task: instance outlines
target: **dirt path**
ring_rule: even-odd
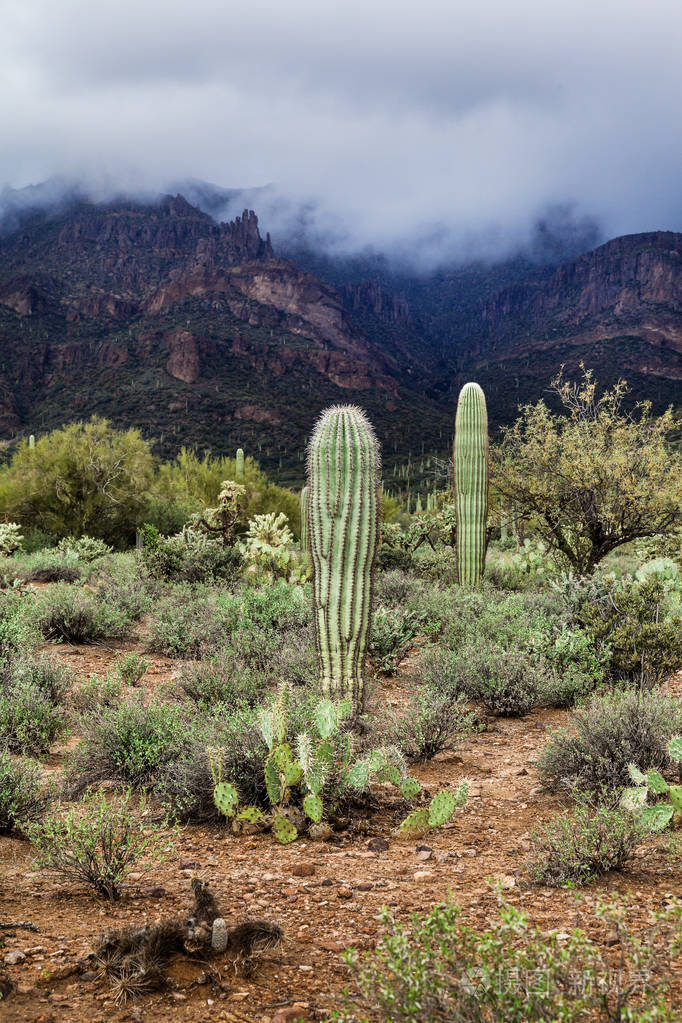
[[[499,878],[510,901],[525,908],[542,929],[582,927],[595,937],[604,936],[592,909],[602,893],[631,893],[642,923],[650,910],[681,894],[680,860],[670,860],[650,842],[629,869],[582,890],[579,901],[573,891],[520,886],[531,831],[561,804],[541,790],[533,762],[546,737],[546,730],[565,721],[565,711],[537,711],[520,720],[496,720],[485,733],[470,737],[455,754],[443,755],[414,771],[426,786],[455,785],[463,776],[472,779],[471,800],[452,823],[418,843],[397,840],[384,820],[373,821],[367,834],[336,834],[333,844],[299,841],[283,848],[266,835],[240,839],[220,827],[186,827],[177,841],[177,856],[145,877],[132,876],[130,889],[119,904],[103,903],[85,891],[65,887],[32,868],[30,846],[14,838],[0,838],[0,920],[31,920],[40,928],[37,935],[23,930],[8,938],[1,956],[18,949],[26,959],[7,968],[18,989],[0,1008],[0,1017],[8,1023],[97,1023],[101,1020],[273,1021],[278,1011],[298,1004],[302,1018],[321,1019],[340,1007],[350,978],[339,953],[348,945],[369,949],[380,935],[379,908],[389,904],[401,919],[453,894],[470,922],[483,928],[496,911],[497,899],[487,879]],[[98,932],[117,926],[154,921],[165,915],[187,915],[191,902],[190,880],[196,873],[209,881],[227,918],[261,917],[279,922],[286,935],[281,958],[269,962],[249,981],[235,974],[228,960],[212,959],[213,979],[204,963],[183,961],[170,968],[172,987],[119,1008],[113,1003],[108,986],[78,966]],[[115,653],[100,649],[55,648],[54,656],[72,663],[81,674],[106,671]],[[168,658],[149,657],[154,662],[142,684],[154,687],[178,671]],[[384,698],[400,702],[408,680],[409,666],[385,688]],[[367,845],[370,834],[383,836],[390,844],[385,852],[372,852]],[[672,683],[682,689],[682,673]]]

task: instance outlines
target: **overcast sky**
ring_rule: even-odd
[[[682,4],[677,0],[425,0],[405,6],[397,0],[249,0],[243,4],[215,0],[0,0],[0,184],[21,187],[58,174],[135,187],[158,188],[184,177],[202,178],[231,188],[273,184],[283,196],[316,202],[318,227],[337,231],[349,245],[398,246],[413,238],[460,251],[512,246],[525,238],[535,217],[553,203],[573,203],[576,217],[598,216],[605,237],[633,231],[682,228]]]

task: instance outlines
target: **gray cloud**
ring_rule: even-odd
[[[368,245],[432,260],[504,253],[528,241],[539,213],[556,203],[572,204],[575,217],[596,216],[606,235],[661,228],[682,229],[680,100],[682,96],[682,8],[672,0],[653,0],[635,9],[614,0],[483,0],[476,5],[460,0],[427,0],[408,9],[383,0],[347,0],[343,5],[259,0],[238,6],[213,1],[127,0],[34,0],[29,4],[14,3],[5,15],[0,53],[0,182],[19,187],[58,174],[86,180],[103,193],[113,187],[155,190],[191,176],[233,187],[275,184],[261,196],[261,219],[277,233],[300,221],[302,204],[316,233],[346,250]]]

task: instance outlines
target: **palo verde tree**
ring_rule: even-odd
[[[671,443],[676,424],[671,408],[658,418],[652,415],[650,402],[640,402],[629,412],[623,403],[628,390],[624,379],[600,394],[592,372],[581,365],[582,375],[576,382],[564,378],[563,369],[550,385],[563,407],[563,415],[554,415],[543,401],[522,407],[518,422],[505,430],[495,458],[494,485],[520,516],[530,521],[545,542],[580,574],[589,574],[608,553],[633,539],[670,532],[682,523],[682,452]]]
[[[88,422],[73,423],[44,435],[31,446],[25,441],[16,451],[9,465],[0,472],[0,508],[2,515],[18,521],[24,529],[38,529],[57,536],[86,534],[107,540],[119,546],[130,541],[142,520],[153,472],[153,457],[148,444],[136,429],[117,431],[104,419],[94,417]]]

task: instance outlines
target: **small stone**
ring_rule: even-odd
[[[316,868],[314,863],[303,861],[305,862],[298,863],[294,865],[291,871],[292,876],[297,877],[305,877],[314,876]]]
[[[366,847],[371,851],[376,853],[388,850],[389,844],[385,838],[381,837],[376,837],[369,840]]]
[[[373,890],[374,886],[373,882],[362,882],[355,886],[356,890],[361,891],[368,891]]]
[[[324,822],[318,822],[310,825],[308,829],[308,833],[311,839],[315,841],[328,841],[332,835],[332,831],[329,825]]]
[[[5,955],[3,964],[13,966],[25,961],[26,956],[21,950],[15,950]]]
[[[187,994],[180,992],[172,992],[172,998],[177,1001],[185,1001],[187,998]]]
[[[324,939],[317,942],[317,946],[325,951],[334,952],[341,952],[345,948],[344,944],[338,941]]]
[[[301,1019],[306,1013],[306,1007],[299,1003],[294,1004],[278,1010],[272,1018],[272,1023],[292,1023]]]
[[[178,867],[179,870],[193,870],[200,869],[201,865],[197,860],[185,858],[180,861]]]
[[[209,975],[205,972],[203,972],[195,979],[195,983],[200,986],[206,985],[210,979]]]
[[[491,878],[494,885],[504,890],[510,889],[516,886],[516,879],[510,875],[496,875]]]
[[[416,871],[413,875],[413,879],[416,881],[423,881],[432,879],[435,876],[433,871],[429,870],[422,870]]]
[[[519,776],[524,776],[528,775],[528,770],[524,767],[517,771],[516,770],[516,775]]]
[[[425,862],[433,858],[433,854],[431,850],[420,850],[416,855],[416,859],[421,862]]]
[[[341,899],[348,899],[352,898],[352,890],[345,886],[338,888],[337,897]]]

